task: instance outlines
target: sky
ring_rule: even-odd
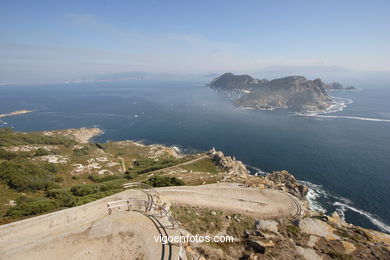
[[[293,69],[294,73],[312,71],[342,73],[347,71],[387,73],[390,69],[390,1],[331,0],[325,1],[276,0],[264,1],[228,1],[185,1],[118,1],[87,1],[42,1],[0,0],[0,82],[27,82],[74,79],[85,76],[134,71],[153,73],[166,73],[182,75],[218,73],[226,71],[241,73],[282,72]]]

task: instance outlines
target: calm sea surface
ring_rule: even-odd
[[[306,181],[311,188],[309,197],[315,207],[331,212],[336,210],[352,223],[374,229],[390,232],[390,122],[386,122],[390,117],[390,88],[377,88],[370,86],[360,92],[330,92],[332,96],[350,99],[354,101],[341,111],[326,115],[331,116],[348,116],[353,118],[330,118],[304,117],[285,112],[245,110],[234,107],[231,102],[205,86],[205,82],[198,81],[147,81],[109,83],[0,87],[0,114],[23,109],[35,109],[34,113],[4,118],[0,122],[1,127],[12,127],[20,131],[31,131],[98,126],[106,132],[94,140],[99,141],[132,139],[152,143],[174,145],[186,150],[207,150],[213,147],[237,158],[252,167],[253,173],[258,169],[268,172],[285,169],[293,173],[299,180]],[[370,121],[366,119],[377,119],[377,121]]]

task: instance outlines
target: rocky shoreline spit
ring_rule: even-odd
[[[9,112],[11,113],[0,114],[0,118],[12,116],[18,115],[25,114],[33,112],[35,112],[35,110],[17,110],[19,111]]]

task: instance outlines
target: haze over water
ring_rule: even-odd
[[[349,222],[370,228],[390,232],[390,137],[390,118],[389,89],[371,87],[359,92],[331,92],[330,95],[353,100],[343,111],[327,114],[332,118],[304,117],[281,111],[260,111],[239,109],[233,106],[231,102],[205,86],[207,80],[179,81],[156,81],[148,80],[111,83],[0,87],[0,109],[2,113],[25,109],[35,109],[34,113],[4,118],[0,122],[1,127],[9,126],[20,131],[33,131],[97,126],[103,129],[105,133],[94,140],[100,142],[111,140],[142,140],[146,143],[158,143],[178,146],[187,151],[192,149],[204,151],[213,147],[237,158],[246,164],[263,171],[288,170],[311,187],[310,197],[317,208],[323,208],[330,213],[335,210],[344,215]]]

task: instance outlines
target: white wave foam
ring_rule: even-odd
[[[346,198],[340,196],[334,195],[328,192],[320,185],[314,184],[310,182],[304,181],[298,181],[307,186],[309,189],[308,193],[306,197],[309,203],[310,208],[313,210],[325,213],[328,211],[324,207],[319,201],[321,198],[325,199],[327,205],[332,205],[341,218],[345,221],[345,214],[347,210],[353,211],[367,218],[367,219],[381,230],[385,232],[390,233],[390,226],[384,223],[379,220],[372,214],[363,210],[357,208],[353,206],[353,202]]]
[[[351,119],[367,121],[380,122],[390,122],[390,119],[371,118],[362,117],[346,116],[339,116],[321,115],[305,115],[301,114],[301,116],[313,117],[320,118],[328,118],[335,119],[339,118],[344,119]]]
[[[178,154],[182,154],[182,151],[180,147],[174,145],[170,147],[173,148]]]
[[[344,203],[336,202],[332,204],[340,208],[341,214],[343,218],[345,217],[345,213],[346,209],[348,209],[360,214],[364,216],[371,222],[385,232],[390,233],[390,226],[382,222],[377,219],[371,214],[362,210],[356,208],[350,205]]]
[[[255,171],[254,175],[257,176],[261,175],[263,176],[267,174],[268,174],[268,173],[264,171],[259,168],[249,165],[245,165],[247,168],[252,169]]]
[[[317,200],[321,197],[327,198],[328,197],[328,193],[322,188],[322,185],[318,185],[305,181],[298,181],[301,183],[307,186],[308,188],[308,192],[306,196],[307,201],[308,200],[310,208],[315,211],[326,213],[327,211]]]

